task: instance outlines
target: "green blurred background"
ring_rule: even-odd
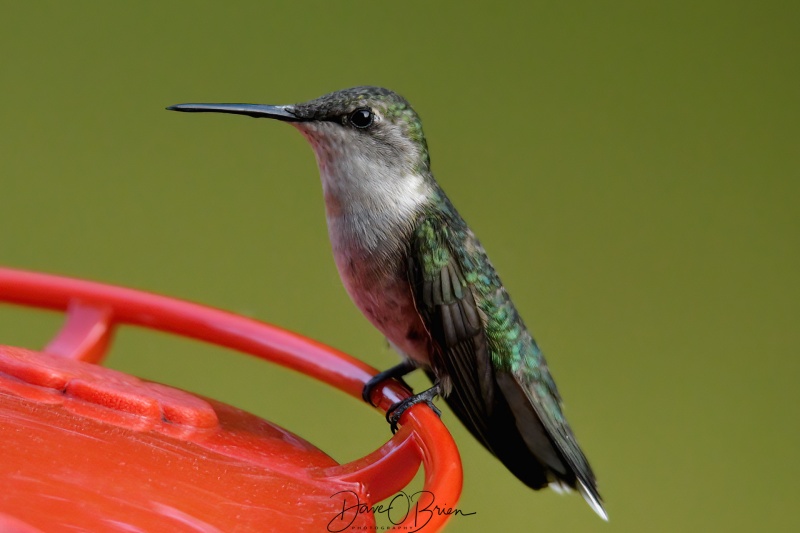
[[[595,469],[612,521],[603,524],[579,498],[528,491],[470,437],[448,410],[443,414],[463,453],[465,488],[459,508],[478,515],[453,519],[450,531],[800,531],[797,509],[800,282],[799,4],[795,2],[584,2],[475,5],[460,3],[97,2],[3,2],[0,20],[0,115],[0,264],[141,288],[220,307],[276,324],[342,349],[381,369],[397,362],[381,337],[354,308],[339,282],[327,239],[318,174],[312,152],[298,133],[284,124],[220,115],[187,116],[163,111],[166,105],[189,101],[293,103],[352,85],[375,84],[392,88],[409,98],[423,118],[436,177],[477,232],[541,345],[566,399],[567,413]],[[346,462],[370,451],[390,436],[379,414],[325,385],[245,356],[129,327],[120,331],[109,366],[214,397],[276,421]],[[0,343],[40,347],[60,323],[60,316],[0,305]]]

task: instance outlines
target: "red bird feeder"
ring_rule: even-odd
[[[103,359],[117,325],[135,325],[193,338],[244,352],[298,371],[333,386],[361,401],[361,389],[376,370],[345,354],[279,328],[219,310],[153,294],[74,279],[0,268],[0,301],[66,312],[66,321],[59,334],[41,351],[0,345],[0,488],[0,532],[100,531],[139,532],[172,531],[231,532],[375,530],[373,505],[402,492],[422,463],[425,470],[424,490],[402,502],[405,507],[388,516],[397,530],[435,532],[444,526],[461,493],[462,473],[459,455],[451,436],[436,415],[425,404],[412,407],[401,417],[402,428],[378,450],[351,463],[339,464],[316,447],[284,429],[234,407],[161,384],[150,382],[97,365]],[[395,381],[378,387],[372,399],[383,411],[410,394]],[[381,419],[377,431],[387,431]]]

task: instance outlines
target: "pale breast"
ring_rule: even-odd
[[[336,263],[342,281],[349,295],[355,304],[374,326],[385,335],[388,340],[405,355],[424,366],[429,365],[431,345],[430,337],[417,310],[406,272],[406,260],[399,251],[391,252],[383,248],[371,251],[358,249],[332,233],[331,238]],[[335,229],[337,225],[329,220],[329,229]]]

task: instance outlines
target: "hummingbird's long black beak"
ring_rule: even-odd
[[[187,112],[210,112],[236,114],[245,115],[256,118],[270,118],[285,121],[294,122],[303,120],[295,115],[293,106],[289,105],[282,105],[276,106],[272,105],[250,104],[219,104],[197,103],[187,103],[170,106],[165,109],[169,110]]]

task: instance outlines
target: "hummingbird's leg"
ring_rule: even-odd
[[[364,401],[374,406],[371,401],[371,393],[379,384],[388,379],[397,379],[403,383],[410,391],[411,389],[401,378],[417,368],[415,364],[410,359],[403,359],[402,362],[392,367],[377,374],[366,383],[362,391],[362,397]]]
[[[441,412],[433,403],[433,399],[440,394],[440,386],[438,381],[433,387],[396,403],[389,408],[386,415],[386,419],[389,423],[393,434],[396,433],[399,419],[406,410],[419,403],[425,403],[435,412],[437,416],[441,416]]]

